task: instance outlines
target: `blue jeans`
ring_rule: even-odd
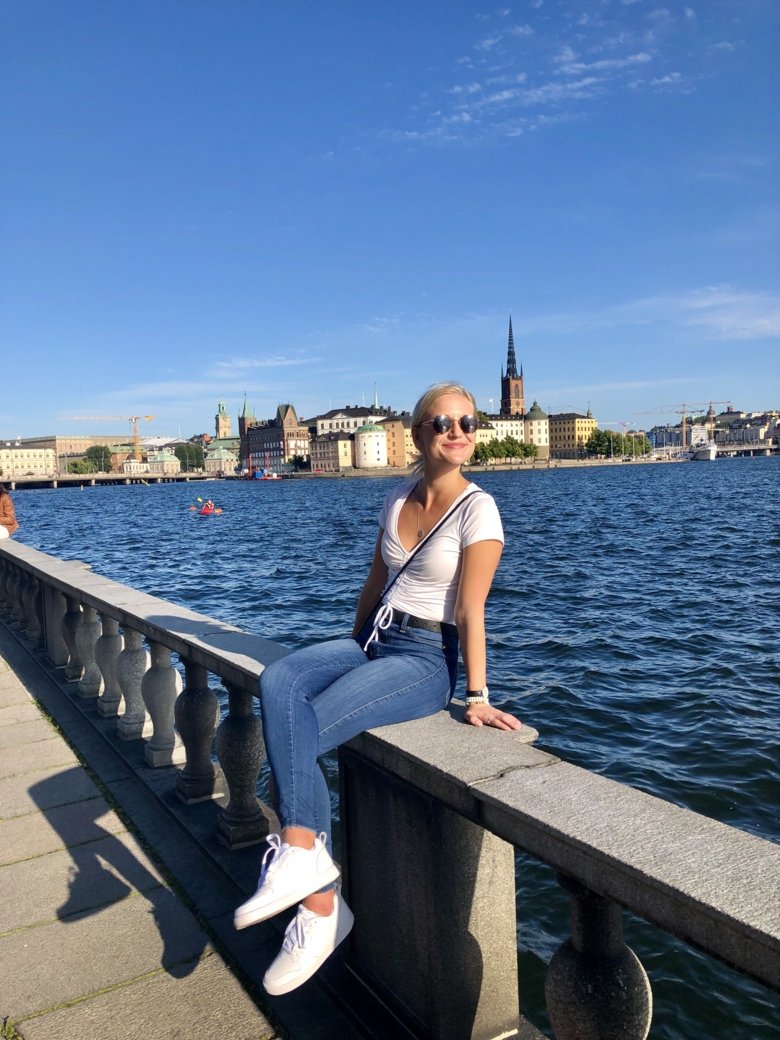
[[[445,625],[441,633],[406,626],[405,618],[379,633],[379,640],[370,644],[366,653],[362,648],[369,630],[364,629],[358,639],[339,639],[304,648],[272,663],[260,675],[261,714],[268,760],[278,793],[280,821],[283,827],[298,826],[326,833],[330,845],[331,809],[327,783],[317,760],[322,755],[370,728],[425,717],[446,707],[454,691],[457,672],[458,642],[455,626]]]

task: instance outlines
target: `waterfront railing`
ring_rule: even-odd
[[[345,954],[349,970],[395,1014],[408,1036],[450,1040],[541,1035],[519,1016],[515,852],[519,849],[553,868],[571,900],[571,934],[548,966],[545,989],[548,1014],[558,1040],[589,1038],[645,1040],[652,1013],[652,994],[644,967],[622,939],[624,909],[773,989],[780,989],[780,847],[575,766],[527,744],[528,733],[500,734],[461,725],[459,706],[432,718],[370,731],[339,750],[343,889],[357,920]],[[264,755],[261,722],[254,709],[258,678],[264,666],[289,651],[277,643],[94,574],[86,564],[54,558],[17,542],[0,544],[0,615],[14,632],[64,677],[103,719],[115,719],[117,741],[141,741],[146,771],[178,765],[174,790],[184,804],[213,801],[215,836],[230,850],[261,843],[274,821],[273,810],[255,794]],[[220,702],[210,677],[217,677],[227,693],[227,710],[220,722]]]

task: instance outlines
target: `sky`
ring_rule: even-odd
[[[0,440],[49,434],[122,433],[132,415],[153,415],[141,432],[170,437],[212,432],[220,398],[235,421],[246,399],[258,419],[289,402],[307,419],[338,406],[373,403],[409,410],[425,386],[444,379],[464,382],[485,411],[498,410],[510,312],[529,407],[534,399],[548,412],[591,410],[602,427],[680,421],[674,410],[712,401],[751,411],[780,407],[780,224],[778,10],[775,0],[530,0],[505,6],[447,0],[0,0]]]

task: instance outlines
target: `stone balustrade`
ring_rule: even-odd
[[[776,845],[573,766],[531,746],[532,729],[506,735],[461,725],[458,703],[433,718],[375,730],[356,738],[339,751],[343,888],[357,920],[346,954],[350,971],[391,1010],[411,1036],[451,1040],[542,1036],[519,1015],[515,895],[515,850],[520,849],[554,868],[571,901],[571,936],[552,958],[546,978],[548,1014],[558,1040],[645,1040],[652,1013],[652,992],[642,965],[622,939],[623,908],[770,987],[780,989],[780,850]],[[146,771],[177,765],[175,792],[186,805],[220,799],[213,820],[219,842],[230,850],[262,842],[274,814],[255,795],[264,752],[260,720],[254,710],[258,677],[264,666],[288,651],[278,644],[101,577],[82,564],[58,560],[14,541],[0,544],[0,619],[107,721],[116,719],[116,739],[143,742]],[[214,675],[227,692],[225,715],[209,679]]]

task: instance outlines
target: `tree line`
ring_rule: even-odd
[[[100,473],[108,473],[112,471],[112,449],[107,445],[93,445],[86,449],[83,459],[77,460],[68,464],[67,472],[77,474]],[[179,461],[183,472],[202,470],[204,465],[204,454],[203,447],[199,444],[188,442],[179,444],[174,447],[174,454]]]
[[[502,440],[496,439],[484,443],[480,442],[476,445],[471,461],[478,463],[486,463],[492,461],[531,458],[535,458],[538,453],[537,446],[533,444],[527,444],[520,442],[512,436],[508,436]]]
[[[613,431],[596,428],[591,434],[584,446],[585,455],[608,458],[612,457],[639,456],[650,454],[652,450],[652,444],[645,435],[633,435],[617,433]]]

